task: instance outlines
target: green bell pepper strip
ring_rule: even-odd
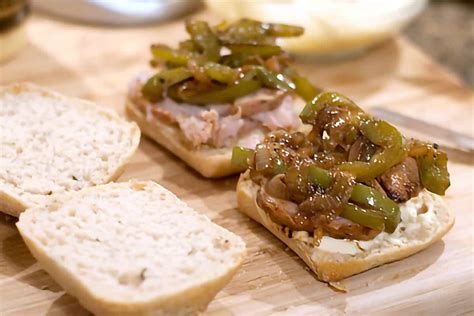
[[[448,159],[446,153],[438,149],[438,145],[434,144],[430,144],[418,141],[411,141],[408,146],[408,156],[415,158],[417,161],[421,181],[424,187],[431,192],[441,195],[444,195],[446,190],[450,185],[449,173],[447,167],[447,163]]]
[[[225,27],[220,28],[219,33],[219,37],[221,41],[227,41],[237,43],[262,43],[266,42],[270,39],[266,34],[269,28],[264,24],[260,22],[249,19],[241,19]]]
[[[188,40],[181,41],[179,44],[179,50],[191,53],[197,53],[198,49],[198,48],[192,39],[188,39]]]
[[[249,167],[248,162],[248,158],[252,156],[253,155],[255,151],[251,149],[235,146],[232,151],[231,163],[241,167],[242,169],[246,169]]]
[[[229,84],[233,82],[239,77],[240,71],[227,66],[212,62],[209,62],[203,65],[204,72],[210,79],[215,80],[219,82]]]
[[[424,187],[429,191],[439,195],[445,195],[445,192],[450,185],[449,173],[447,169],[447,156],[445,152],[437,151],[431,151],[427,154],[416,158],[419,169],[421,181]]]
[[[154,58],[163,61],[167,62],[175,66],[186,66],[188,62],[192,55],[187,53],[180,52],[169,47],[165,45],[156,44],[151,46],[151,51]]]
[[[338,93],[332,92],[323,92],[318,95],[310,101],[305,106],[300,114],[301,121],[306,124],[315,124],[317,115],[321,110],[328,106],[333,106],[342,108],[346,108],[354,114],[352,116],[354,120],[353,124],[357,124],[359,119],[364,116],[366,116],[362,109],[357,106],[354,102],[342,95]]]
[[[225,28],[221,27],[221,38],[226,39],[230,39],[238,43],[258,43],[267,42],[277,37],[294,37],[302,35],[304,32],[304,28],[297,26],[283,24],[267,23],[257,21],[249,19],[242,19]]]
[[[370,208],[382,212],[385,220],[385,230],[389,233],[393,233],[401,220],[400,209],[397,203],[385,196],[380,192],[370,187],[360,184],[356,184],[353,188],[352,195],[351,193],[350,201],[355,203],[360,206]]]
[[[336,166],[336,168],[342,171],[346,171],[351,173],[355,176],[357,181],[362,182],[368,181],[380,175],[386,170],[402,161],[405,156],[407,151],[404,145],[404,140],[402,136],[395,127],[384,121],[380,120],[364,120],[366,119],[360,121],[359,128],[363,135],[373,143],[383,147],[383,150],[373,155],[369,162],[356,161],[350,162],[346,162]]]
[[[275,175],[282,174],[286,172],[287,168],[286,164],[284,160],[280,155],[279,148],[278,144],[276,147],[272,146],[270,148],[271,158],[272,170],[272,174]]]
[[[277,89],[285,91],[293,90],[294,86],[289,80],[285,78],[283,74],[276,74],[269,70],[261,66],[247,66],[243,69],[250,69],[248,75],[255,74],[262,84],[264,86],[271,89]]]
[[[279,37],[296,37],[300,36],[304,34],[304,28],[299,26],[283,24],[279,23],[269,23],[269,28],[268,33],[270,36]]]
[[[326,170],[313,165],[308,167],[308,175],[311,182],[315,184],[319,185],[324,188],[328,188],[331,184],[332,182],[332,178],[330,174],[327,170]]]
[[[248,44],[225,44],[225,46],[231,50],[232,54],[258,55],[263,58],[268,58],[272,56],[282,54],[282,48],[276,45],[270,45]]]
[[[322,92],[322,90],[313,85],[308,79],[298,74],[293,68],[288,68],[284,71],[285,75],[293,82],[295,92],[304,100],[308,102],[314,99],[318,94]]]
[[[239,97],[249,94],[261,88],[261,83],[252,76],[244,76],[243,78],[233,84],[221,89],[212,91],[200,92],[194,92],[189,94],[179,93],[177,85],[171,86],[168,90],[168,95],[176,101],[199,105],[226,103],[233,101]]]
[[[201,21],[193,21],[195,22],[187,21],[186,24],[186,29],[194,43],[199,49],[208,61],[217,62],[220,57],[220,51],[221,47],[220,42],[218,38],[214,33],[209,26],[207,22]]]
[[[274,175],[286,173],[287,168],[283,160],[278,157],[274,157],[272,158],[273,166],[273,173]]]
[[[187,69],[183,67],[168,69],[164,70],[153,76],[146,82],[141,91],[145,98],[151,102],[157,102],[162,98],[165,87],[184,81],[192,76],[191,72]]]
[[[348,203],[343,206],[343,210],[340,215],[340,216],[350,220],[353,222],[376,230],[383,231],[385,230],[385,221],[383,216],[377,211],[369,209],[365,209],[351,203]]]
[[[371,209],[373,212],[369,213],[358,212],[360,218],[357,223],[368,227],[373,219],[372,213],[378,213],[384,220],[385,230],[390,233],[394,231],[401,220],[399,205],[376,190],[370,187],[358,183],[353,186],[353,189],[349,200],[357,205]],[[315,184],[319,185],[324,188],[328,188],[332,182],[332,178],[329,171],[315,166],[310,166],[308,172],[309,180]],[[352,214],[358,210],[353,210]],[[365,219],[367,216],[367,225]],[[342,213],[341,216],[345,217]]]
[[[228,54],[230,55],[226,55],[222,56],[219,62],[220,64],[234,68],[242,67],[246,65],[259,65],[259,61],[257,60],[256,56],[252,55],[238,54]]]
[[[162,99],[164,90],[164,86],[163,85],[162,80],[158,75],[154,75],[156,76],[153,76],[142,86],[141,91],[143,95],[148,101],[153,102],[151,103],[157,102]]]

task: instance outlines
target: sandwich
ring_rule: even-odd
[[[65,193],[108,182],[118,178],[138,146],[140,139],[140,130],[135,123],[128,122],[114,112],[87,101],[65,96],[50,90],[31,84],[15,84],[0,88],[0,211],[16,217],[27,208],[39,205],[47,201],[52,195]]]
[[[279,131],[268,134],[262,142],[253,148],[234,147],[232,162],[247,169],[241,174],[237,187],[238,206],[241,211],[260,223],[298,254],[322,281],[337,281],[379,265],[404,258],[424,249],[442,238],[454,224],[454,213],[446,207],[442,197],[450,184],[446,154],[437,145],[404,138],[396,128],[385,121],[370,116],[351,100],[337,93],[325,92],[320,94],[305,106],[300,115],[302,122],[311,127],[310,133]]]
[[[252,20],[243,19],[231,24],[222,23],[213,27],[202,21],[187,21],[186,30],[190,38],[180,42],[178,48],[173,49],[165,45],[157,44],[151,46],[153,58],[150,64],[157,70],[140,73],[130,84],[126,107],[126,114],[139,125],[142,132],[169,150],[205,177],[219,177],[240,172],[241,168],[230,163],[233,146],[253,147],[263,140],[264,134],[278,129],[297,130],[302,126],[297,116],[306,102],[321,92],[291,66],[291,57],[276,44],[277,38],[298,36],[304,32],[301,27],[279,24],[264,23]]]
[[[245,254],[245,245],[240,237],[213,223],[206,217],[197,213],[165,188],[151,181],[132,181],[124,183],[111,183],[55,196],[44,205],[31,208],[21,214],[17,226],[27,246],[42,268],[71,295],[76,297],[83,306],[96,315],[196,315],[201,313],[219,290],[228,283],[241,265]]]

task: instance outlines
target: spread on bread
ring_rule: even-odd
[[[303,231],[312,236],[317,246],[323,236],[342,239],[368,241],[373,239],[382,232],[393,233],[401,220],[399,203],[408,201],[426,190],[442,196],[450,185],[446,154],[435,144],[428,144],[412,139],[406,140],[396,128],[384,121],[371,117],[349,99],[337,93],[323,92],[308,103],[300,114],[302,122],[312,126],[311,133],[276,131],[266,136],[264,140],[253,149],[234,147],[232,162],[247,168],[249,177],[259,188],[256,198],[258,206],[266,212],[272,221],[293,231]]]
[[[129,99],[150,121],[157,120],[171,124],[179,128],[183,135],[183,139],[190,148],[196,149],[205,146],[213,148],[231,147],[235,145],[253,147],[263,139],[265,133],[279,129],[295,130],[301,126],[298,114],[305,102],[310,100],[319,93],[319,89],[297,73],[290,65],[290,56],[276,44],[277,38],[300,36],[304,31],[301,27],[279,24],[264,23],[247,19],[243,19],[231,24],[222,23],[213,27],[202,21],[186,22],[186,30],[191,38],[179,43],[179,47],[175,49],[159,44],[151,45],[152,58],[151,65],[157,68],[157,73],[145,73],[137,77],[130,85]]]

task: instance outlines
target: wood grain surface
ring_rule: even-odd
[[[214,181],[203,179],[164,149],[143,137],[139,150],[119,181],[133,178],[155,180],[175,193],[198,211],[207,215],[219,224],[242,236],[248,245],[248,256],[241,270],[208,307],[207,315],[332,315],[347,314],[460,315],[473,313],[474,282],[473,261],[473,187],[474,177],[473,158],[459,150],[449,151],[452,184],[446,197],[449,206],[455,210],[457,218],[454,228],[443,240],[422,252],[398,262],[388,264],[342,281],[339,285],[347,289],[346,293],[338,292],[316,279],[299,258],[263,228],[237,211],[234,191],[237,177]],[[151,42],[175,43],[185,36],[182,20],[158,26],[122,29],[77,25],[34,15],[27,25],[30,44],[13,60],[0,66],[0,84],[28,81],[52,88],[66,94],[89,99],[122,112],[128,81],[146,66],[150,56],[148,47]],[[360,57],[347,61],[321,63],[307,59],[298,61],[298,68],[316,83],[328,90],[337,90],[353,98],[363,107],[380,106],[473,136],[473,93],[456,78],[402,38],[396,38]],[[22,241],[15,227],[13,218],[0,216],[0,315],[88,315],[76,299],[66,294],[37,264]],[[427,135],[429,139],[436,140],[436,135]]]

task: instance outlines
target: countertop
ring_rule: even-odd
[[[455,73],[465,81],[469,86],[474,87],[474,1],[470,0],[462,1],[453,1],[440,0],[436,1],[431,1],[426,10],[414,21],[406,28],[404,33],[417,45],[436,60]]]

